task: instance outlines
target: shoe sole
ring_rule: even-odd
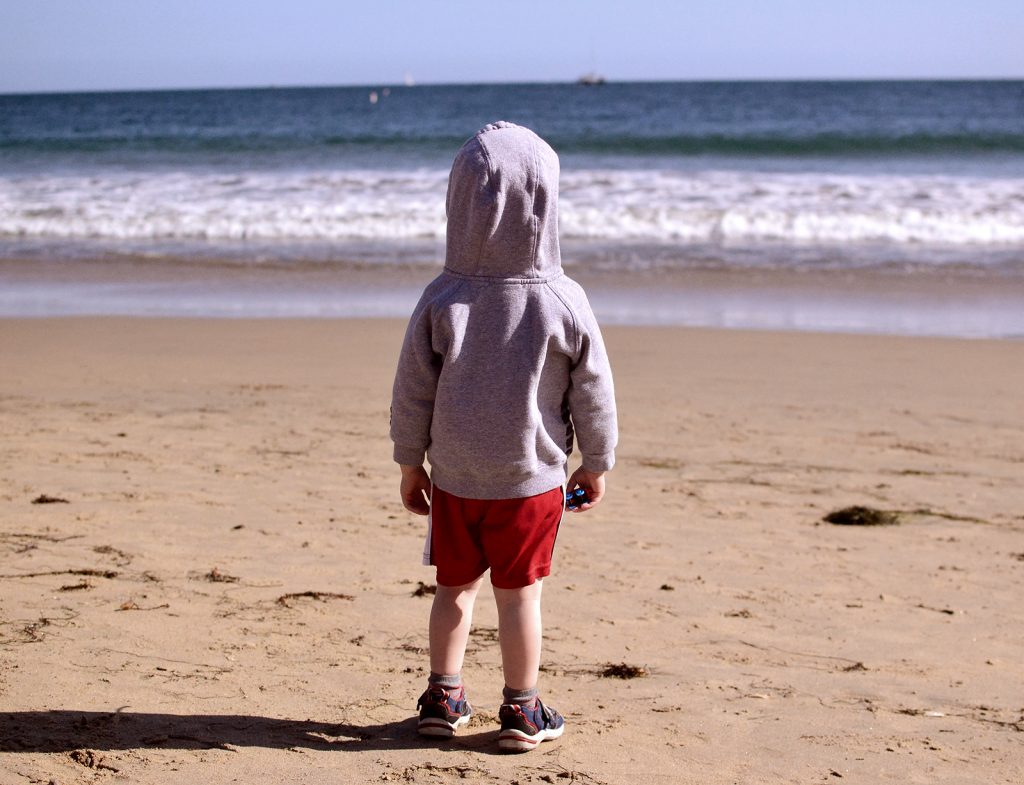
[[[456,729],[469,723],[472,715],[464,715],[453,723],[448,722],[439,718],[425,718],[419,721],[418,726],[418,733],[424,736],[448,738],[454,736]]]
[[[500,731],[498,742],[499,750],[506,752],[527,752],[533,749],[542,742],[557,739],[562,735],[565,725],[556,728],[543,730],[532,736],[522,731],[511,729]]]

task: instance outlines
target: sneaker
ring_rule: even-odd
[[[564,720],[558,712],[546,706],[538,698],[532,707],[518,704],[505,704],[500,707],[499,714],[501,725],[498,741],[499,749],[508,752],[526,752],[537,746],[540,742],[555,739],[561,736],[564,730]]]
[[[421,735],[439,737],[452,737],[457,728],[468,723],[472,714],[472,708],[465,696],[464,689],[460,688],[458,693],[461,697],[455,698],[449,690],[438,686],[430,686],[419,699],[417,705],[419,712],[418,731]]]

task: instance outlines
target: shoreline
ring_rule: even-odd
[[[1024,280],[1014,275],[986,275],[953,267],[909,272],[873,269],[801,270],[768,268],[610,271],[569,264],[566,272],[583,285],[602,324],[675,326],[841,334],[876,334],[1018,340],[1024,337]],[[102,261],[0,260],[0,318],[111,317],[264,319],[407,318],[425,284],[441,271],[439,265],[407,264],[243,264],[173,263],[136,259],[110,259]]]

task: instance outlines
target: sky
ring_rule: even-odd
[[[1024,78],[1024,0],[589,0],[475,0],[275,0],[0,0],[0,92],[315,85],[385,85],[412,79],[417,83],[571,81],[590,71],[612,80],[882,78]]]

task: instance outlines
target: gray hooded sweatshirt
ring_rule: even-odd
[[[533,132],[505,121],[487,125],[461,147],[452,165],[447,194],[447,244],[445,269],[425,290],[411,318],[403,343],[393,390],[391,428],[396,463],[419,466],[427,454],[435,486],[461,497],[479,499],[520,498],[548,491],[565,482],[567,459],[577,438],[584,468],[596,472],[611,469],[618,435],[611,371],[601,334],[583,289],[563,273],[560,257],[557,207],[559,164],[555,151]]]

